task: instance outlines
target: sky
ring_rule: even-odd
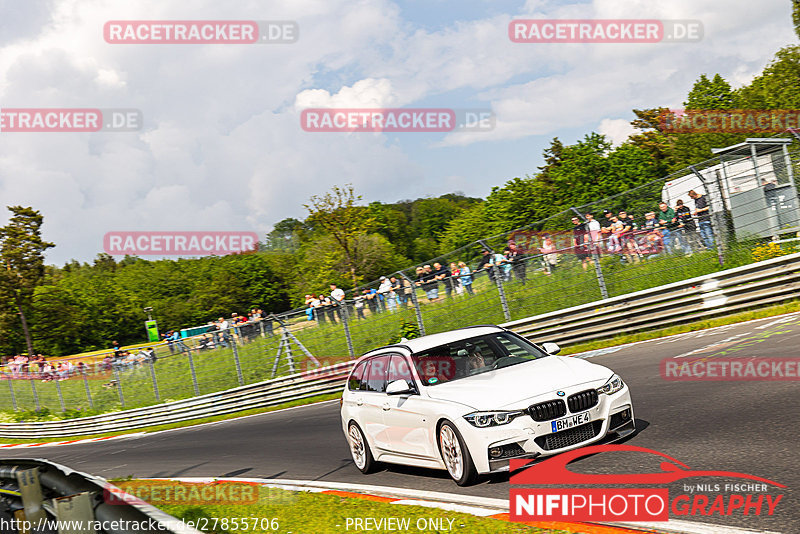
[[[679,107],[699,75],[719,73],[735,87],[747,83],[769,63],[779,48],[798,43],[792,29],[790,0],[670,0],[514,1],[452,0],[210,0],[41,0],[0,0],[0,108],[121,108],[141,111],[142,123],[137,131],[65,132],[0,132],[0,200],[3,205],[32,206],[44,215],[43,237],[57,245],[46,252],[46,263],[60,265],[72,259],[91,262],[102,251],[105,233],[128,231],[252,231],[262,236],[284,217],[304,218],[309,197],[351,182],[364,201],[392,202],[455,192],[481,197],[513,177],[535,174],[553,136],[569,144],[595,130],[620,144],[630,134],[634,108]],[[520,19],[688,19],[702,22],[702,40],[677,43],[513,43],[508,36],[509,21]],[[133,20],[224,20],[293,21],[300,30],[296,42],[267,44],[110,44],[102,36],[105,22]],[[304,108],[438,108],[491,110],[495,127],[473,132],[304,132],[299,119]],[[0,225],[9,215],[3,209]]]

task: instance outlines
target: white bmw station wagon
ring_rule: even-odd
[[[548,456],[597,442],[622,438],[635,431],[634,415],[629,389],[622,379],[607,368],[581,359],[555,356],[559,349],[555,343],[545,343],[541,347],[506,329],[495,326],[478,326],[417,338],[374,350],[361,357],[351,371],[342,399],[341,420],[356,465],[364,474],[374,470],[377,461],[446,470],[456,483],[463,486],[474,483],[478,475],[507,470],[509,459],[531,459]]]

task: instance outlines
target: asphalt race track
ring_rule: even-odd
[[[769,494],[785,494],[772,517],[749,515],[677,517],[690,520],[790,533],[800,532],[798,441],[799,381],[730,381],[704,382],[666,381],[660,377],[659,364],[662,359],[684,355],[716,357],[800,357],[800,313],[671,337],[583,355],[618,372],[631,388],[639,432],[625,443],[658,450],[699,470],[735,471],[760,476],[785,484],[787,489],[770,489]],[[0,452],[5,457],[42,457],[104,477],[154,477],[209,476],[311,479],[392,486],[507,498],[510,486],[507,475],[499,475],[470,488],[460,489],[443,472],[390,466],[374,475],[363,476],[352,464],[339,421],[337,401],[183,429],[104,442],[25,449],[11,449]],[[573,470],[590,473],[646,472],[658,467],[645,459],[622,456],[612,458],[601,454],[577,462]],[[681,492],[682,484],[738,482],[732,479],[688,479],[670,486],[670,499]]]

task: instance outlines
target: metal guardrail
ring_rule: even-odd
[[[116,490],[118,496],[122,492],[101,478],[72,470],[64,466],[43,459],[0,460],[0,484],[4,490],[0,495],[0,519],[7,524],[3,531],[25,531],[42,533],[69,532],[95,532],[111,534],[126,534],[130,532],[189,534],[201,534],[197,530],[160,510],[141,501],[134,503],[121,502],[117,498],[113,503],[107,497],[110,491]],[[25,525],[31,527],[6,530],[13,520],[18,526]]]
[[[503,324],[507,328],[537,342],[556,341],[563,345],[608,338],[640,331],[671,326],[689,321],[714,317],[754,307],[777,303],[800,297],[800,252],[683,281]],[[331,366],[193,398],[143,408],[64,421],[0,424],[0,438],[31,439],[81,436],[124,431],[271,406],[291,401],[340,391],[353,362],[349,361]]]
[[[344,362],[331,366],[197,397],[153,406],[69,420],[22,423],[0,423],[0,438],[31,439],[80,436],[132,430],[140,428],[244,411],[271,406],[305,398],[339,392],[353,362]]]
[[[637,292],[611,298],[508,323],[502,325],[528,338],[535,339],[539,342],[555,341],[562,345],[605,339],[641,331],[667,327],[691,321],[706,319],[760,306],[778,303],[800,297],[800,252]]]

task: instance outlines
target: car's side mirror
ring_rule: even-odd
[[[414,392],[413,390],[405,380],[396,380],[389,383],[385,392],[390,395],[395,395]]]
[[[542,345],[542,349],[549,354],[553,355],[558,354],[561,350],[561,349],[558,344],[557,344],[553,342],[547,342],[543,344]]]

